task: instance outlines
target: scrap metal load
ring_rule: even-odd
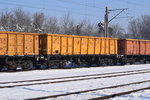
[[[40,68],[43,64],[46,68],[50,68],[55,65],[59,68],[63,68],[65,63],[69,61],[78,65],[82,64],[86,64],[89,66],[93,65],[91,64],[96,64],[97,66],[104,65],[114,65],[118,63],[123,64],[129,63],[133,63],[137,61],[150,61],[150,41],[148,40],[123,39],[111,38],[98,37],[82,36],[69,35],[51,34],[26,33],[24,32],[0,32],[0,70],[5,70],[3,69],[11,70],[15,70],[19,67],[23,69],[24,70],[33,68]]]

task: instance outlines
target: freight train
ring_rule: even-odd
[[[0,32],[0,70],[15,70],[19,67],[24,70],[28,70],[32,68],[34,66],[35,69],[40,68],[40,66],[44,66],[47,68],[52,68],[52,66],[57,66],[57,68],[64,68],[64,64],[69,61],[78,65],[83,64],[83,63],[88,65],[89,66],[93,65],[91,64],[96,64],[97,66],[104,65],[115,65],[119,63],[123,65],[127,63],[131,63],[131,64],[137,61],[142,61],[145,63],[149,61],[150,61],[150,40],[128,39],[109,38],[101,37],[79,36],[72,35],[52,34],[41,34],[35,33],[15,32]]]

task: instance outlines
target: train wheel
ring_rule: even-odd
[[[101,59],[100,61],[100,65],[102,65],[102,66],[106,64],[104,59]]]
[[[26,70],[32,69],[33,67],[33,63],[30,61],[25,61],[23,65],[23,69]]]
[[[9,61],[11,62],[8,62],[8,70],[12,71],[10,70],[16,70],[17,66],[17,63],[13,61]]]

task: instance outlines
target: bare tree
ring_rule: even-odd
[[[124,29],[118,24],[111,24],[108,31],[109,33],[110,38],[111,37],[120,38],[124,38],[125,37],[125,33],[126,33]]]
[[[24,9],[18,8],[16,9],[14,9],[13,12],[15,23],[14,22],[16,29],[16,31],[20,31],[27,32],[31,31],[31,19],[30,14],[29,14],[24,11],[22,10]]]
[[[81,20],[77,25],[75,29],[76,29],[76,31],[77,35],[81,35],[90,36],[95,36],[95,34],[97,31],[94,24],[93,24],[88,20]]]
[[[84,35],[89,36],[93,36],[94,34],[94,28],[92,24],[90,23],[89,23],[85,26],[84,31]]]
[[[59,33],[60,27],[59,29],[58,21],[56,17],[48,17],[50,18],[46,20],[48,21],[45,22],[44,28],[45,26],[45,31],[43,32],[47,33],[51,33],[54,34]]]
[[[6,9],[5,11],[1,12],[0,17],[0,27],[1,31],[12,31],[16,28],[14,28],[14,23],[13,25],[14,21],[14,17],[12,13],[7,11]]]
[[[64,34],[68,34],[66,35],[73,34],[75,33],[75,25],[74,18],[73,20],[70,16],[70,14],[68,14],[66,15],[61,18],[61,23],[60,21],[61,25],[61,32]]]
[[[60,21],[55,17],[49,17],[49,18],[44,15],[45,14],[41,12],[37,12],[33,14],[31,14],[26,12],[22,9],[21,8],[17,8],[10,12],[7,11],[1,12],[0,17],[0,30],[9,31],[20,31],[27,32],[44,33],[50,33],[55,34],[60,33],[67,34],[72,35],[70,34],[77,35],[95,36],[103,36],[104,32],[102,30],[100,33],[100,28],[99,30],[98,25],[96,25],[90,22],[90,20],[84,20],[78,21],[78,22],[73,19],[70,15],[71,14],[66,14],[66,15],[62,17]],[[110,27],[109,29],[109,33],[111,33],[111,36],[114,37],[123,37],[120,35],[122,35],[124,31],[121,27],[122,26],[116,25],[112,25],[111,29]]]
[[[86,20],[81,20],[80,23],[79,21],[75,27],[75,35],[82,35],[84,32],[84,28],[86,24]]]
[[[139,20],[133,19],[135,20],[130,21],[129,24],[128,29],[130,37],[131,38],[139,38],[137,37],[141,38],[140,37],[139,31],[140,33],[139,26],[140,28],[139,24]]]
[[[130,21],[128,30],[131,35],[132,33],[132,37],[135,38],[146,39],[150,39],[150,16],[148,15],[144,15],[139,18],[135,19],[131,21]]]
[[[43,33],[44,27],[43,26],[45,25],[43,25],[46,19],[45,15],[43,14],[45,13],[40,12],[36,12],[33,16],[32,28],[32,32],[41,33]]]
[[[30,27],[31,19],[29,16],[30,14],[25,13],[25,11],[24,11],[20,8],[16,8],[14,9],[10,12],[9,12],[6,10],[2,12],[1,11],[0,18],[0,24],[1,30],[10,31],[14,31],[21,32],[19,31],[28,32],[30,31]]]

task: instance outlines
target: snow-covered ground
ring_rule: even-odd
[[[9,88],[0,88],[0,100],[21,100],[31,98],[54,95],[66,93],[93,89],[124,84],[142,81],[149,80],[150,80],[150,71],[149,73],[145,73],[137,74],[122,76],[114,77],[102,78],[83,80],[66,82],[42,84],[25,86],[21,86]],[[57,69],[41,70],[37,70],[24,72],[4,73],[6,72],[0,73],[0,83],[3,82],[19,81],[28,80],[42,79],[53,78],[66,77],[75,76],[86,75],[99,74],[117,72],[130,71],[135,70],[150,69],[150,64],[146,64],[148,65],[135,65],[117,66],[103,67],[87,68],[67,69]],[[84,93],[72,95],[64,96],[56,98],[55,99],[64,100],[82,100],[99,97],[102,96],[120,92],[125,91],[142,88],[146,87],[150,87],[150,82],[145,82],[145,83],[127,86],[122,87],[113,89],[107,89],[95,91]],[[145,99],[146,100],[150,99],[150,90],[144,90],[134,93],[133,93],[126,95],[113,98],[111,99],[114,100],[141,100]],[[5,86],[33,83],[39,83],[37,82],[25,82],[21,83],[18,83],[0,84],[0,87]],[[63,80],[65,79],[57,79],[55,80],[48,80],[38,81],[41,82],[50,82]],[[53,100],[55,98],[51,99],[49,100]],[[76,79],[80,79],[78,78],[73,78]]]
[[[114,99],[109,99],[112,100],[150,100],[150,90],[143,90],[138,92],[137,92],[126,95],[113,98]]]

